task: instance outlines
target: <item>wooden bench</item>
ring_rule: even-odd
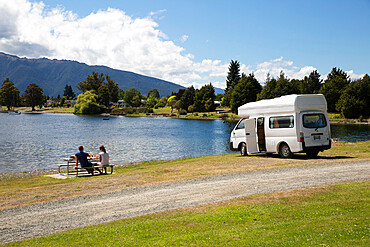
[[[104,174],[107,174],[107,168],[111,168],[110,173],[111,175],[113,172],[114,165],[99,166],[97,165],[97,161],[92,161],[90,162],[94,165],[91,167],[85,167],[88,169],[86,169],[83,167],[77,167],[77,170],[75,167],[76,165],[75,158],[69,157],[71,158],[64,158],[63,160],[67,162],[67,164],[62,164],[58,165],[58,170],[59,174],[63,174],[61,172],[61,168],[66,167],[67,169],[67,175],[74,174],[75,172],[77,177],[78,175],[78,173],[82,171],[86,171],[90,168],[94,168],[94,172],[96,169],[97,168],[106,170]],[[94,175],[93,173],[92,175]]]
[[[97,168],[101,169],[102,171],[104,167],[105,173],[102,174],[107,174],[107,168],[108,168],[112,169],[110,170],[110,174],[114,173],[113,172],[114,165],[110,165],[100,166],[95,165],[91,167],[78,167],[76,168],[74,167],[76,173],[76,177],[78,177],[78,173],[82,171],[87,171],[91,169],[92,168],[94,169],[91,175],[94,176],[95,170],[97,170]]]

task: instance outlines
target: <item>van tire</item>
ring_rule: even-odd
[[[294,155],[293,154],[290,149],[288,145],[286,143],[282,143],[279,148],[279,155],[283,158],[290,158]]]
[[[306,154],[309,158],[316,158],[318,155],[319,151],[317,150],[309,150],[311,151],[307,151]]]
[[[247,151],[247,147],[245,143],[241,143],[240,150],[241,156],[247,156],[248,155]]]

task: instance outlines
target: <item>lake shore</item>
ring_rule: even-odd
[[[196,113],[195,114],[189,113],[186,115],[179,115],[175,109],[173,113],[166,111],[165,112],[157,111],[154,108],[154,113],[130,114],[125,114],[115,113],[116,114],[103,113],[98,115],[103,117],[112,116],[138,117],[163,117],[176,119],[199,120],[220,120],[227,121],[236,122],[240,120],[240,116],[230,113],[223,113],[222,110],[214,112]],[[338,114],[334,114],[330,113],[329,116],[330,123],[335,124],[351,124],[370,125],[370,119],[366,119],[361,121],[357,119],[348,119],[340,118]],[[18,111],[25,114],[40,114],[44,113],[63,114],[73,114],[73,108],[55,108],[45,109],[33,111],[27,110],[20,108]],[[2,110],[0,113],[7,113],[7,111]],[[226,114],[231,116],[229,117],[224,115]]]

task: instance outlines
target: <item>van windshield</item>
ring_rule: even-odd
[[[304,114],[303,117],[303,126],[306,128],[323,128],[327,126],[327,124],[326,119],[324,114]]]

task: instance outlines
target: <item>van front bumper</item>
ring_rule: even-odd
[[[233,146],[233,142],[230,142],[230,150],[233,151],[239,151],[239,149],[238,148],[234,148]]]

